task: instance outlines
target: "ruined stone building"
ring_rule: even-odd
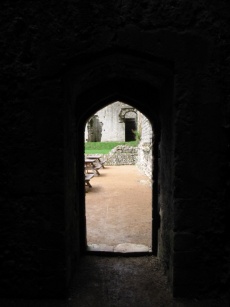
[[[91,142],[107,142],[109,141],[126,142],[135,140],[135,133],[133,132],[137,130],[137,110],[131,106],[122,102],[117,101],[103,108],[95,113],[87,122],[85,132],[85,140]]]
[[[120,101],[131,106],[142,113],[151,124],[154,134],[151,148],[143,143],[143,153],[155,158],[152,162],[153,184],[153,253],[164,266],[171,290],[175,297],[216,297],[230,294],[230,254],[229,225],[230,215],[229,192],[229,106],[230,96],[229,19],[230,5],[228,0],[212,1],[208,0],[186,1],[174,0],[154,1],[92,1],[86,0],[42,1],[2,1],[0,12],[1,69],[0,74],[0,151],[1,223],[0,257],[1,261],[0,284],[0,297],[21,297],[25,298],[66,297],[75,271],[85,254],[86,242],[83,169],[85,132],[85,124],[97,112],[113,102]],[[105,137],[102,124],[101,141]]]
[[[154,133],[151,124],[147,117],[143,115],[140,111],[129,105],[122,102],[117,101],[106,106],[94,114],[87,122],[85,128],[85,142],[107,142],[111,141],[122,142],[127,142],[137,140],[138,146],[137,150],[131,148],[127,148],[127,151],[131,153],[125,155],[126,147],[123,146],[124,158],[121,158],[121,155],[110,157],[104,157],[107,165],[115,165],[136,164],[151,180],[153,171],[153,159],[152,152],[154,137],[153,139]],[[117,151],[121,150],[120,145]]]

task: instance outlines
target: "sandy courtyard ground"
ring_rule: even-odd
[[[87,188],[86,199],[87,240],[88,245],[93,244],[103,244],[109,246],[114,246],[126,243],[146,245],[151,250],[152,214],[152,190],[151,183],[148,177],[141,172],[135,165],[126,165],[124,166],[107,166],[103,169],[99,169],[100,175],[96,176],[91,179],[92,188]]]

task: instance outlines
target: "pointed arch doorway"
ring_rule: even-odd
[[[72,65],[65,78],[66,105],[65,109],[65,144],[64,148],[65,194],[65,206],[67,250],[68,271],[71,275],[76,263],[80,263],[81,258],[85,255],[87,248],[85,200],[84,165],[84,130],[87,119],[99,110],[113,101],[123,101],[135,107],[149,119],[152,125],[154,133],[153,154],[153,169],[152,204],[152,254],[163,260],[167,267],[171,270],[172,266],[173,245],[172,234],[174,216],[173,211],[173,149],[175,134],[172,123],[173,117],[173,90],[174,86],[173,63],[161,61],[152,57],[122,53],[118,51],[89,58],[87,55]]]
[[[152,231],[151,235],[152,241],[151,247],[153,256],[158,254],[158,243],[160,220],[158,202],[158,151],[159,153],[160,128],[157,104],[153,105],[154,101],[154,96],[157,103],[159,99],[157,92],[149,91],[148,86],[146,89],[143,85],[139,88],[140,83],[135,86],[132,85],[126,80],[126,88],[120,86],[118,81],[115,82],[110,87],[110,81],[107,87],[105,82],[103,83],[103,87],[92,87],[90,91],[85,92],[78,96],[77,101],[79,102],[79,106],[84,105],[84,111],[80,111],[81,116],[76,127],[76,134],[75,143],[77,147],[76,150],[78,154],[76,161],[76,170],[81,170],[82,178],[84,173],[84,157],[85,125],[88,119],[100,109],[114,101],[123,101],[133,106],[146,116],[149,120],[152,126],[154,133],[154,140],[152,150],[152,156],[154,157],[152,165],[152,177],[153,181],[152,190],[152,198],[151,215]],[[76,177],[77,185],[77,203],[80,204],[76,207],[79,218],[79,237],[78,245],[82,255],[87,251],[86,213],[85,202],[85,185],[81,177]],[[154,105],[155,112],[151,112],[150,110]],[[119,86],[119,93],[116,92],[116,87]],[[145,93],[145,100],[143,104],[143,93]],[[90,103],[94,100],[94,104]]]
[[[112,153],[106,155],[102,155],[95,150],[94,155],[85,153],[86,159],[93,158],[95,165],[99,165],[100,168],[98,172],[89,171],[92,175],[90,182],[90,188],[86,187],[85,200],[86,228],[86,233],[87,251],[92,252],[133,253],[152,253],[152,217],[153,201],[152,197],[153,159],[153,130],[150,121],[140,111],[129,105],[123,102],[113,102],[91,115],[85,126],[85,141],[95,139],[98,130],[96,125],[92,127],[92,118],[97,118],[103,127],[101,135],[101,139],[108,143],[100,143],[100,145],[108,145],[110,140],[126,144],[113,149]],[[104,167],[99,163],[96,157],[106,161]],[[128,141],[134,141],[137,137],[136,144],[131,143]],[[132,122],[132,125],[127,125],[127,121]],[[88,171],[85,171],[86,176],[88,177]],[[90,122],[90,131],[88,128]]]

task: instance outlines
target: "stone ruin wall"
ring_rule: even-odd
[[[110,151],[110,153],[102,155],[101,159],[106,161],[105,164],[105,166],[120,165],[135,165],[137,162],[138,152],[138,148],[124,145],[118,145]],[[89,156],[91,155],[86,155],[86,157]]]
[[[109,154],[102,155],[102,160],[106,160],[105,165],[137,165],[139,169],[143,171],[151,180],[152,176],[152,167],[153,163],[152,148],[152,140],[153,134],[152,127],[148,119],[141,113],[137,111],[138,117],[138,130],[140,134],[140,142],[138,147],[134,147],[123,145],[116,146]]]
[[[152,152],[152,146],[153,132],[151,124],[149,121],[142,113],[138,112],[138,130],[139,128],[141,138],[138,146],[138,150],[137,165],[151,180],[152,176],[153,158],[154,158]]]
[[[99,118],[97,114],[93,115],[87,123],[85,129],[85,141],[90,142],[99,142],[101,141],[102,133],[102,122],[99,121]]]
[[[124,142],[125,140],[125,123],[121,121],[120,120],[119,115],[121,108],[128,107],[130,106],[122,102],[117,101],[101,109],[97,112],[95,114],[97,123],[100,123],[101,127],[99,134],[101,134],[97,136],[97,140],[103,142],[111,141],[115,141]],[[86,125],[85,132],[85,140],[92,141],[97,141],[94,139],[91,140],[88,129],[88,123],[91,121],[89,120]]]

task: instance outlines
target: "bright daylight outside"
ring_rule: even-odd
[[[147,118],[135,108],[125,103],[117,101],[101,109],[90,118],[88,120],[85,126],[85,202],[87,234],[87,247],[88,251],[101,252],[134,253],[138,252],[142,253],[151,252],[152,246],[152,167],[153,163],[152,150],[153,133],[151,124]]]

